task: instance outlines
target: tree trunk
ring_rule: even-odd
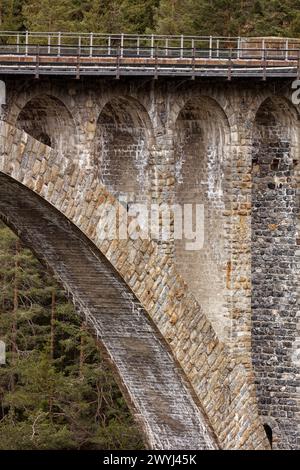
[[[51,323],[50,342],[50,357],[52,361],[54,358],[54,352],[55,332],[55,323],[56,303],[56,298],[55,291],[53,288],[52,292],[51,303]]]
[[[81,330],[80,328],[81,333],[80,340],[80,348],[79,367],[79,377],[82,379],[84,376],[83,372],[84,362],[85,357],[84,356],[84,344],[85,326],[85,322],[83,321],[81,325]]]
[[[16,363],[17,349],[17,313],[19,305],[18,299],[19,291],[19,263],[20,245],[20,241],[21,240],[17,239],[15,245],[14,275],[13,290],[13,308],[12,317],[11,340],[12,362],[12,367],[14,367]],[[11,391],[13,392],[15,389],[15,375],[13,370],[11,377]]]

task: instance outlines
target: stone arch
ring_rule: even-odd
[[[87,238],[62,214],[35,193],[2,173],[0,173],[0,216],[23,240],[43,263],[47,266],[70,295],[79,313],[85,317],[115,371],[119,383],[136,419],[142,427],[146,443],[152,449],[210,449],[217,448],[214,437],[204,416],[198,407],[182,373],[169,352],[163,339],[157,332],[146,312],[113,267]]]
[[[294,357],[299,340],[299,328],[297,316],[297,288],[298,284],[297,273],[297,218],[299,218],[299,199],[295,174],[299,152],[299,123],[297,110],[286,98],[279,96],[269,96],[263,100],[257,110],[252,131],[252,237],[251,241],[252,251],[252,295],[251,299],[252,319],[252,356],[257,385],[257,393],[260,413],[274,418],[278,425],[281,448],[295,448],[296,443],[292,436],[297,435],[297,413],[299,413],[300,399],[297,387],[299,380],[299,365]],[[288,386],[290,390],[289,394],[290,400],[281,392]],[[280,404],[277,397],[281,397]]]
[[[68,150],[70,157],[73,157],[77,146],[77,136],[75,124],[71,114],[67,107],[61,100],[54,96],[49,94],[37,94],[30,98],[24,105],[20,111],[16,119],[16,126],[26,132],[37,140],[55,149],[63,154]]]
[[[184,278],[211,320],[220,338],[225,339],[229,334],[229,311],[225,303],[226,274],[226,250],[228,241],[225,231],[225,220],[223,215],[229,197],[226,185],[227,177],[230,170],[228,152],[230,141],[230,131],[227,116],[214,99],[204,96],[187,100],[178,115],[175,126],[174,148],[175,152],[175,204],[198,204],[203,206],[204,212],[204,217],[202,230],[204,238],[204,245],[194,251],[186,251],[186,240],[175,240],[175,262],[178,270]]]
[[[112,97],[103,107],[98,118],[95,139],[94,164],[97,170],[100,180],[116,195],[126,195],[131,200],[139,202],[146,202],[149,192],[151,175],[150,168],[150,160],[151,148],[153,141],[152,125],[146,109],[134,98],[126,96],[122,97]]]
[[[281,433],[278,424],[275,419],[269,416],[263,416],[262,419],[263,425],[272,449],[276,450],[280,448],[281,440]]]
[[[129,318],[130,323],[136,315],[143,326],[148,314],[156,333],[156,340],[162,339],[172,364],[164,369],[164,376],[158,379],[169,387],[164,396],[170,396],[177,403],[165,420],[165,410],[169,406],[153,392],[159,386],[148,387],[149,412],[158,425],[151,431],[151,424],[145,419],[149,439],[158,448],[163,448],[162,440],[168,439],[167,446],[190,446],[178,434],[181,425],[177,426],[178,419],[188,425],[188,432],[184,426],[183,431],[187,437],[196,436],[191,445],[206,447],[210,443],[199,443],[199,435],[209,433],[209,426],[213,427],[212,445],[224,448],[239,448],[252,449],[269,448],[262,424],[258,418],[252,373],[232,357],[228,348],[219,340],[206,315],[182,278],[177,272],[171,258],[161,254],[157,244],[149,240],[108,238],[104,226],[107,221],[107,204],[118,212],[121,206],[108,190],[88,170],[85,174],[78,164],[65,171],[65,157],[39,142],[24,132],[2,121],[0,127],[0,172],[27,188],[29,192],[21,196],[15,205],[21,211],[20,218],[33,215],[39,232],[37,237],[41,250],[48,236],[58,236],[65,249],[65,260],[59,263],[59,271],[71,272],[67,262],[74,259],[69,238],[69,232],[59,235],[60,223],[54,224],[42,225],[49,220],[44,210],[34,216],[35,208],[27,205],[30,201],[29,194],[36,195],[62,215],[69,228],[74,225],[91,243],[88,253],[81,245],[77,246],[76,253],[84,252],[89,261],[94,249],[99,251],[112,269],[118,272],[128,289],[122,298],[130,301]],[[121,306],[109,301],[107,316],[91,316],[92,321],[97,322],[106,319],[108,323],[107,335],[114,334],[113,320],[120,321],[125,339],[124,353],[131,357],[130,338],[137,333],[141,352],[148,336],[146,330],[135,325],[127,327]],[[12,218],[14,201],[19,192],[14,188],[10,191],[2,180],[0,186],[1,193],[0,204],[4,204],[3,213]],[[97,293],[102,285],[101,278],[93,282],[94,274],[84,279],[84,285],[79,289],[82,299],[87,299],[85,292]],[[148,416],[147,407],[140,397],[141,386],[144,382],[144,372],[132,386],[142,416]],[[186,391],[196,401],[196,419],[192,410],[182,413],[181,400],[186,400]],[[185,391],[177,391],[170,374],[179,370],[183,375]],[[75,260],[75,275],[82,279],[81,270],[86,263],[85,259]],[[103,294],[92,311],[94,315],[103,304]],[[150,377],[155,377],[154,369],[148,370],[143,356],[140,366],[146,367]],[[130,292],[143,308],[142,313],[131,300]],[[147,357],[155,356],[156,348],[148,350]],[[120,363],[120,369],[125,371],[126,357]],[[113,283],[111,278],[103,283],[106,288]],[[63,253],[58,245],[51,253]],[[200,409],[204,411],[208,424],[204,423]],[[155,403],[156,412],[152,412],[151,403]],[[120,345],[119,334],[114,343]],[[133,363],[129,363],[130,368],[137,369]],[[27,222],[28,234],[32,228]],[[111,317],[119,312],[121,316]],[[17,211],[15,221],[19,220]]]

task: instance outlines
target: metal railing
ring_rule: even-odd
[[[184,54],[184,50],[205,49],[210,52],[228,48],[239,49],[239,38],[234,38],[199,36],[184,36],[148,35],[112,34],[84,33],[56,32],[46,32],[48,33],[26,31],[22,32],[1,31],[0,34],[0,44],[6,44],[10,46],[14,53],[30,53],[30,45],[38,44],[44,47],[48,54],[61,54],[63,46],[69,46],[79,48],[86,55],[92,56],[100,51],[110,56],[116,48],[119,46],[121,57],[126,50],[135,51],[135,55],[138,56],[146,52],[153,56],[156,49],[164,50],[166,55],[174,49]]]
[[[0,73],[18,67],[18,71],[35,69],[39,72],[51,68],[63,71],[75,67],[77,76],[82,72],[88,74],[94,64],[93,73],[97,70],[100,75],[100,68],[104,74],[111,71],[105,69],[110,61],[117,75],[130,71],[127,65],[125,71],[125,65],[131,62],[130,70],[134,73],[144,67],[151,73],[158,75],[165,71],[164,74],[175,74],[185,67],[189,69],[189,74],[195,75],[200,74],[200,67],[213,73],[211,67],[225,67],[231,76],[236,67],[251,69],[258,66],[264,69],[264,75],[268,69],[279,65],[274,61],[279,61],[282,68],[292,66],[297,68],[297,76],[299,75],[300,39],[196,36],[137,35],[123,34],[74,33],[70,32],[36,32],[26,31],[22,32],[0,31]],[[167,71],[169,65],[172,69]],[[206,63],[201,66],[201,61]]]
[[[71,55],[80,51],[81,55],[90,57],[103,55],[110,56],[116,55],[118,49],[121,57],[128,55],[138,57],[154,57],[156,50],[160,56],[183,58],[192,56],[194,50],[199,57],[214,58],[222,58],[230,50],[234,52],[235,58],[264,58],[263,51],[266,57],[289,60],[294,58],[296,50],[300,49],[300,39],[272,38],[221,37],[205,36],[190,36],[182,35],[178,36],[156,35],[109,34],[89,33],[53,32],[36,32],[26,31],[20,32],[0,31],[0,54],[6,53],[28,55],[36,52],[35,46],[39,45],[41,53],[51,55]]]

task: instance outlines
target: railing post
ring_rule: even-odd
[[[155,70],[154,79],[157,79],[158,77],[158,50],[156,46],[155,55]]]
[[[50,56],[51,52],[51,37],[49,33],[48,35],[48,53]]]
[[[39,77],[39,64],[40,58],[39,45],[37,45],[36,62],[36,67],[35,78],[38,79]]]
[[[61,52],[61,32],[58,32],[58,44],[57,55],[60,56]]]
[[[116,79],[119,79],[120,77],[120,49],[118,45],[117,47],[117,55],[116,72]]]
[[[78,39],[78,54],[81,55],[81,36],[79,36]]]
[[[17,53],[21,52],[20,51],[20,36],[18,32],[16,40],[17,42],[16,46],[17,44]]]
[[[137,56],[139,56],[140,50],[140,38],[138,35],[137,40]]]
[[[25,54],[27,57],[28,53],[28,31],[26,31],[25,34]]]
[[[194,39],[191,40],[192,53],[192,57],[193,59],[193,55],[195,52],[195,43]]]
[[[265,43],[265,39],[263,39],[262,42],[262,60],[265,60],[266,58]]]
[[[209,59],[213,58],[212,57],[212,36],[210,36],[209,43]]]
[[[219,58],[220,48],[219,49],[220,42],[218,38],[217,43],[217,58]]]
[[[265,49],[263,52],[263,81],[266,81],[266,62]]]
[[[184,37],[185,36],[181,35],[180,50],[180,57],[182,60],[183,56],[184,42]]]
[[[227,78],[229,82],[231,80],[232,72],[232,49],[229,50],[229,55],[228,60],[229,58],[228,69],[228,76]]]
[[[120,56],[123,57],[124,40],[124,34],[121,34],[121,47]]]
[[[111,55],[111,36],[109,36],[108,39],[108,55]]]
[[[76,67],[76,79],[80,79],[80,51],[78,46],[77,62]]]
[[[92,57],[93,55],[93,34],[91,31],[90,36],[90,51],[89,56]]]
[[[165,43],[165,55],[168,56],[168,45],[169,41],[167,37]]]
[[[195,80],[195,48],[193,43],[192,58],[192,80]],[[194,40],[191,41],[194,43]]]
[[[151,58],[153,58],[154,52],[154,36],[152,33],[151,38]]]
[[[286,47],[285,60],[289,60],[289,42],[287,38],[286,42],[286,46],[284,47]]]
[[[237,59],[240,59],[240,37],[238,37],[237,42]]]

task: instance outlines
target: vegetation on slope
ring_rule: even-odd
[[[0,29],[5,30],[64,31],[107,32],[116,33],[120,31],[130,33],[142,33],[155,32],[163,34],[176,34],[217,35],[225,36],[230,35],[267,35],[300,36],[300,0],[126,0],[0,0]]]

